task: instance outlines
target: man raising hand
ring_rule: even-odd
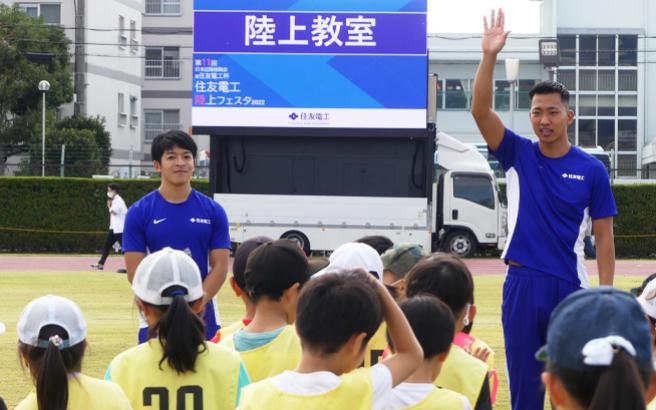
[[[608,175],[602,163],[569,143],[567,129],[575,117],[569,106],[569,92],[562,84],[552,81],[537,83],[530,92],[531,106],[529,117],[538,142],[522,137],[505,127],[497,114],[492,110],[493,76],[498,54],[503,48],[509,33],[505,28],[504,11],[491,12],[490,20],[484,19],[483,54],[475,79],[472,106],[472,115],[491,152],[499,161],[506,173],[508,204],[508,240],[502,256],[508,266],[503,292],[502,316],[511,394],[512,409],[517,410],[543,409],[544,393],[540,383],[542,364],[534,358],[536,351],[545,344],[546,330],[551,312],[559,302],[572,292],[590,286],[584,264],[583,241],[590,215],[597,240],[597,260],[600,285],[612,285],[614,270],[613,218],[617,213]]]

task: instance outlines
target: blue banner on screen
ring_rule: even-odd
[[[332,128],[424,128],[426,124],[427,86],[426,0],[250,0],[195,0],[193,78],[193,125],[205,127],[309,127]]]

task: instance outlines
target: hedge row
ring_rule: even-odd
[[[112,181],[74,178],[9,177],[0,179],[0,252],[99,252],[108,226],[108,214],[106,208],[106,185]],[[656,185],[614,185],[613,189],[620,215],[615,219],[616,253],[619,258],[656,258]],[[121,195],[129,206],[143,195],[155,189],[159,184],[159,180],[115,180],[121,186]],[[205,180],[194,180],[192,185],[201,192],[208,193],[210,184]]]
[[[159,180],[106,180],[77,178],[3,177],[0,181],[0,252],[58,252],[95,253],[101,250],[109,223],[109,218],[106,206],[106,188],[108,183],[117,182],[121,190],[121,195],[129,206],[141,197],[159,186]],[[209,187],[207,180],[195,180],[191,184],[201,192],[208,193]]]

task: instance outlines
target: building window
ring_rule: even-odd
[[[621,66],[637,66],[637,35],[620,35],[619,38],[619,47],[618,45],[619,53],[618,64]]]
[[[615,116],[615,95],[598,95],[598,104],[597,115],[600,116],[611,116],[611,117]]]
[[[61,24],[61,4],[50,4],[28,3],[18,3],[18,9],[24,12],[30,16],[36,18],[40,17],[43,18],[44,22],[48,24]]]
[[[163,78],[180,78],[180,68],[181,62],[179,58],[179,47],[146,47],[145,54],[145,77],[150,79]]]
[[[146,0],[145,14],[158,15],[181,15],[181,8],[180,6],[181,0]]]
[[[135,96],[130,96],[130,126],[132,129],[136,129],[138,125],[137,103],[137,97]]]
[[[618,70],[618,91],[637,91],[637,70]]]
[[[118,18],[119,38],[119,47],[124,49],[127,45],[128,39],[125,28],[125,18],[119,14]]]
[[[578,132],[579,146],[584,147],[596,147],[596,121],[593,119],[578,119]]]
[[[576,90],[576,70],[558,70],[558,81],[564,85],[569,90]]]
[[[144,110],[144,142],[149,143],[159,134],[165,131],[172,130],[177,130],[181,128],[179,110]]]
[[[130,48],[132,53],[137,53],[138,51],[137,29],[136,22],[135,20],[131,20],[130,23]]]
[[[637,120],[633,119],[634,120],[618,120],[618,149],[621,150],[631,151],[636,150],[637,146]]]
[[[125,110],[125,95],[122,93],[118,93],[118,125],[121,126],[125,126],[127,123],[127,114]]]
[[[617,157],[617,175],[620,176],[635,177],[637,173],[638,169],[637,164],[637,158],[636,154],[619,154]]]
[[[596,113],[596,97],[593,95],[580,95],[578,103],[578,116],[594,116]]]
[[[494,85],[494,106],[495,110],[500,111],[508,111],[510,108],[510,82],[503,80],[495,80]]]
[[[596,64],[597,45],[596,44],[596,36],[592,35],[580,35],[579,38],[579,66],[595,66]]]
[[[516,103],[516,107],[521,110],[523,109],[527,110],[531,108],[531,101],[529,93],[533,87],[538,81],[536,80],[521,80],[521,78],[518,82]]]
[[[637,95],[618,95],[618,116],[637,116]]]
[[[603,35],[598,36],[598,66],[615,66],[615,36]]]
[[[602,120],[598,120],[597,128],[598,132],[597,141],[597,145],[602,147],[606,151],[615,151],[615,120],[610,120],[604,119]]]
[[[572,35],[568,35],[566,36],[558,36],[560,49],[561,53],[561,66],[576,66],[576,36]]]
[[[469,108],[469,97],[470,93],[469,86],[469,80],[445,79],[445,109],[458,109],[465,110]]]

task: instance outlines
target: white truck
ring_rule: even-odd
[[[232,243],[240,243],[249,238],[261,235],[277,238],[295,239],[308,255],[312,251],[331,251],[341,244],[369,235],[385,235],[396,243],[409,242],[420,244],[426,249],[452,252],[464,257],[469,256],[481,248],[503,248],[506,237],[506,208],[495,177],[486,159],[473,148],[444,133],[436,132],[435,173],[431,201],[427,198],[303,195],[280,195],[215,193],[214,198],[227,212]]]

